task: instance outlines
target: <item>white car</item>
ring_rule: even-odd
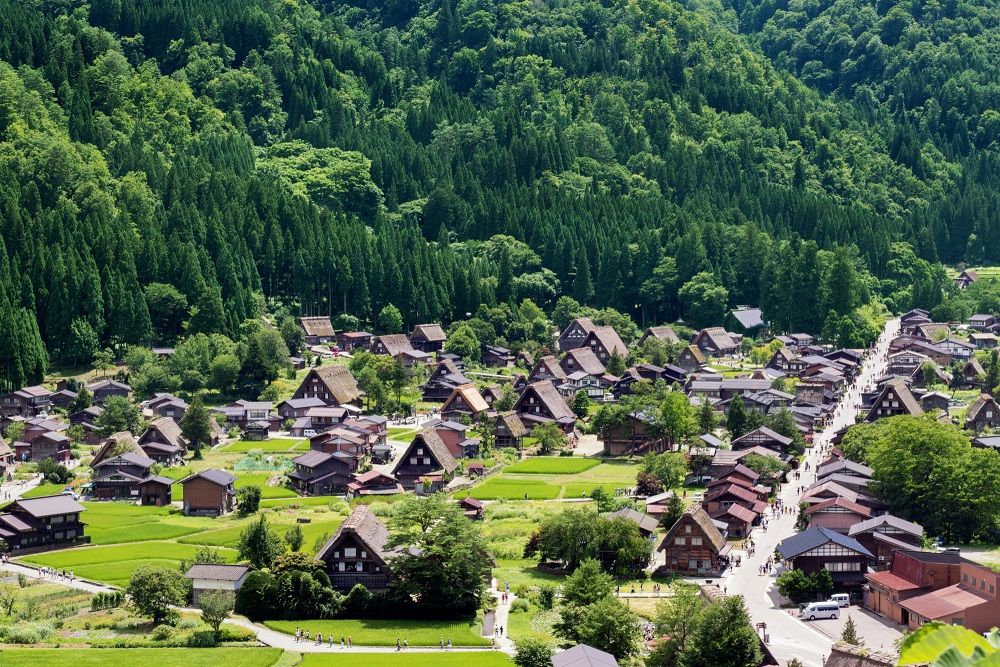
[[[66,489],[62,491],[62,495],[70,496],[73,500],[78,501],[80,500],[80,496],[76,492],[71,489]]]

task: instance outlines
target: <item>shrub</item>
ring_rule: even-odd
[[[547,610],[553,608],[555,601],[556,591],[556,587],[549,584],[542,584],[539,589],[539,602],[540,606]]]
[[[531,607],[530,603],[526,600],[521,598],[516,598],[512,603],[510,609],[510,613],[530,612]]]
[[[187,642],[187,646],[191,648],[214,648],[219,644],[214,631],[209,630],[193,632]]]
[[[176,628],[179,630],[187,630],[196,628],[199,626],[199,622],[194,619],[183,619],[177,623]]]
[[[217,637],[220,642],[240,642],[253,640],[256,635],[252,630],[230,624],[226,624],[221,627]]]
[[[54,634],[54,629],[51,624],[44,622],[19,622],[7,629],[6,634],[6,642],[14,644],[36,644],[44,641],[50,638]]]
[[[163,624],[155,627],[151,634],[151,639],[158,641],[165,641],[174,635],[174,628],[168,625]]]

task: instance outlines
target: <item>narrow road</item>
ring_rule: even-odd
[[[753,623],[765,623],[771,651],[782,662],[795,657],[807,667],[821,667],[834,641],[808,623],[801,621],[787,610],[779,608],[778,594],[774,584],[775,573],[760,575],[758,569],[773,554],[778,543],[797,532],[795,526],[797,511],[792,514],[781,514],[769,519],[766,533],[762,528],[756,529],[751,538],[755,544],[756,554],[748,558],[745,552],[734,552],[742,557],[742,566],[728,570],[720,582],[727,593],[743,595]],[[853,423],[860,407],[863,390],[884,374],[886,369],[889,343],[899,330],[899,320],[889,321],[855,381],[843,394],[828,426],[815,436],[813,446],[808,452],[801,467],[801,478],[784,485],[778,494],[786,506],[797,507],[799,495],[797,487],[809,485],[815,481],[816,467],[825,456],[830,440],[838,429]],[[805,471],[805,463],[809,464],[809,470]]]

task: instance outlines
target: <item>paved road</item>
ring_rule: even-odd
[[[758,575],[758,568],[774,551],[779,542],[795,533],[795,514],[780,514],[770,519],[767,532],[758,527],[752,537],[756,547],[755,555],[748,558],[744,552],[733,552],[743,557],[741,567],[727,571],[720,581],[728,594],[743,594],[752,619],[755,623],[765,623],[771,650],[781,662],[797,657],[807,667],[821,667],[825,658],[829,654],[834,638],[819,630],[820,625],[803,622],[779,607],[778,595],[774,585],[774,577],[780,571],[767,575]],[[809,466],[808,472],[801,466],[801,478],[783,486],[779,493],[786,506],[796,507],[798,499],[797,486],[807,486],[815,481],[815,467],[825,456],[830,440],[838,429],[853,423],[860,406],[862,390],[884,374],[889,342],[899,329],[899,320],[891,320],[887,325],[858,378],[844,393],[830,424],[815,437],[814,444],[804,460]],[[892,628],[887,628],[879,636],[876,648],[892,635]],[[863,636],[867,627],[863,619],[857,618]],[[851,611],[857,616],[862,614],[856,610]],[[832,635],[840,635],[825,629]]]

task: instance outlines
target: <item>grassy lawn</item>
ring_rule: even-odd
[[[560,585],[566,577],[541,573],[535,568],[536,562],[527,560],[501,560],[497,559],[498,567],[493,570],[497,583],[498,589],[503,589],[505,584],[509,584],[512,589],[521,584],[525,584],[529,586],[539,586],[543,584]]]
[[[4,667],[64,667],[69,664],[75,667],[105,667],[128,663],[155,665],[159,667],[215,667],[220,664],[229,667],[271,667],[283,653],[280,649],[246,648],[195,649],[187,648],[138,649],[4,649],[2,663]]]
[[[67,485],[63,484],[50,484],[46,483],[29,490],[22,495],[23,498],[34,498],[44,496],[59,494]]]
[[[363,660],[364,667],[510,667],[513,663],[507,655],[501,652],[485,651],[473,652],[465,651],[455,652],[391,653],[380,654],[376,653],[365,654]],[[304,655],[300,667],[356,667],[361,662],[356,655],[334,653],[330,654],[309,654]]]
[[[265,472],[255,473],[236,473],[237,477],[234,488],[238,489],[249,486],[261,486],[262,499],[289,498],[294,498],[297,494],[290,489],[284,487],[272,486],[268,486],[267,483],[272,473]]]
[[[480,637],[481,625],[478,620],[470,622],[464,621],[398,620],[367,620],[348,619],[344,620],[266,621],[264,625],[272,629],[292,636],[298,626],[314,635],[319,632],[326,636],[333,634],[336,643],[341,635],[351,635],[354,644],[361,646],[395,646],[396,640],[407,639],[410,646],[438,646],[441,637],[450,638],[454,646],[485,646],[490,644],[490,638]]]
[[[261,450],[265,452],[276,452],[305,451],[309,449],[309,441],[306,439],[292,438],[273,438],[266,441],[236,441],[219,449],[220,451],[245,453],[254,450]]]
[[[595,459],[591,459],[568,457],[533,457],[509,467],[505,471],[514,474],[572,474],[581,473],[599,466],[601,462]]]

